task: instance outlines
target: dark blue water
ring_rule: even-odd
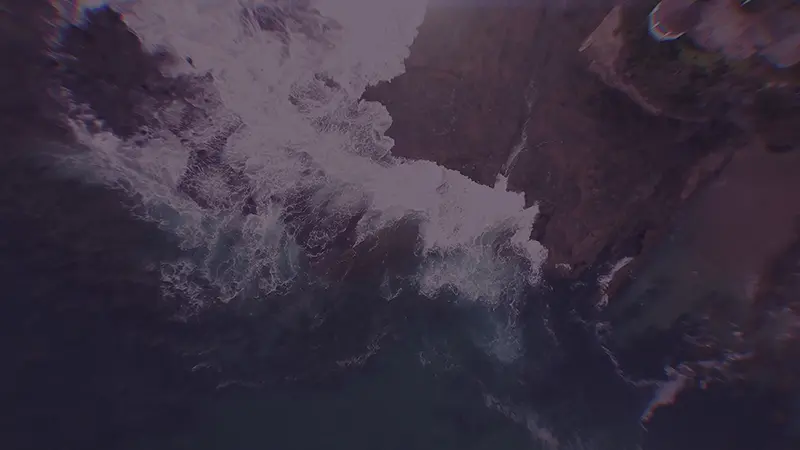
[[[602,381],[575,366],[543,326],[541,304],[531,300],[523,354],[513,363],[502,363],[479,344],[493,332],[492,321],[505,319],[507,312],[461,302],[456,296],[428,299],[412,293],[387,301],[380,295],[379,280],[357,277],[330,288],[302,284],[275,303],[282,306],[309,296],[319,300],[295,313],[260,303],[219,306],[187,322],[174,321],[177,304],[161,299],[159,262],[173,260],[178,250],[167,234],[131,216],[132,203],[115,192],[60,177],[51,160],[38,156],[59,149],[40,143],[15,144],[0,167],[3,182],[0,191],[1,273],[5,296],[2,306],[3,400],[5,422],[2,431],[9,448],[203,448],[249,449],[272,445],[282,448],[528,448],[544,445],[535,438],[537,428],[554,430],[562,440],[573,424],[556,424],[544,416],[580,417],[573,426],[591,422],[594,411],[579,411],[580,402],[601,392],[590,385]],[[374,355],[350,365],[341,363],[373,349]],[[312,327],[308,318],[323,313],[325,321]]]
[[[251,449],[565,449],[795,449],[774,412],[791,410],[786,400],[765,387],[744,384],[689,391],[676,406],[660,410],[645,431],[638,420],[653,391],[624,382],[582,318],[589,285],[551,281],[524,294],[519,322],[521,351],[513,361],[502,361],[483,345],[496,332],[494,324],[507,318],[509,312],[468,303],[451,294],[428,299],[409,291],[387,302],[373,263],[356,264],[347,277],[325,287],[300,279],[291,291],[270,299],[243,298],[231,304],[214,306],[187,321],[175,320],[183,299],[163,299],[159,265],[180,255],[177,243],[154,225],[134,218],[136,201],[114,191],[60,176],[57,164],[46,155],[66,150],[29,137],[58,134],[44,131],[59,110],[53,105],[28,105],[33,95],[17,85],[42,93],[44,81],[38,79],[48,62],[17,44],[9,45],[15,63],[31,71],[0,73],[0,80],[11,87],[4,98],[0,152],[0,349],[0,444],[2,449],[102,449],[106,450]],[[665,364],[680,361],[681,329],[642,338],[617,353],[627,372],[653,378]],[[416,261],[396,252],[386,262],[399,273],[413,272]],[[38,131],[24,140],[9,139],[24,124]],[[411,228],[395,231],[399,248]]]
[[[638,421],[653,389],[634,387],[623,380],[575,308],[586,295],[581,284],[545,284],[526,293],[519,321],[521,349],[516,359],[503,361],[482,345],[496,333],[495,322],[507,319],[509,312],[466,302],[451,294],[429,299],[408,291],[388,302],[381,293],[380,278],[367,271],[326,287],[301,281],[279,298],[219,305],[186,321],[175,320],[180,301],[162,298],[159,262],[173,260],[180,252],[168,234],[132,216],[133,202],[114,191],[63,178],[46,154],[63,148],[30,142],[7,144],[0,170],[0,279],[5,290],[0,317],[3,369],[0,373],[3,449],[189,449],[332,448],[351,449],[503,448],[694,449],[792,448],[784,423],[774,418],[792,405],[765,386],[723,385],[684,394],[677,406],[661,409],[645,430]],[[681,336],[665,333],[641,340],[618,354],[628,372],[656,375],[658,365],[673,358]]]

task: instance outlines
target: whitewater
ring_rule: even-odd
[[[507,191],[503,182],[494,187],[479,185],[457,172],[426,161],[410,161],[390,154],[394,141],[385,135],[392,119],[382,104],[359,99],[367,87],[403,74],[405,59],[426,12],[427,0],[311,0],[307,1],[201,0],[115,0],[103,3],[117,10],[149,51],[169,51],[177,62],[168,68],[170,76],[188,76],[197,81],[192,95],[154,112],[159,124],[127,140],[85,124],[95,120],[90,109],[73,101],[70,115],[74,133],[88,150],[68,156],[65,167],[84,178],[123,190],[142,206],[135,211],[145,220],[154,221],[179,239],[186,255],[161,267],[165,292],[189,297],[198,309],[206,302],[198,295],[204,283],[214,286],[223,302],[245,295],[263,297],[289,287],[302,274],[304,260],[337,261],[342,249],[333,248],[343,235],[352,234],[347,247],[390,239],[393,229],[411,221],[418,225],[418,239],[409,243],[421,262],[410,282],[423,296],[434,297],[445,291],[491,307],[516,303],[525,287],[536,284],[547,251],[529,236],[538,211],[536,206],[526,208],[524,194]],[[102,5],[99,1],[85,1],[64,9],[67,22],[80,23],[84,9]],[[387,299],[393,296],[391,272],[385,269]]]

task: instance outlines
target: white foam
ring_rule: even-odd
[[[595,306],[598,309],[604,309],[608,304],[609,298],[607,293],[607,289],[617,273],[631,262],[633,261],[633,257],[624,257],[616,262],[607,273],[598,277],[597,282],[599,288],[602,293],[601,298]]]
[[[243,219],[238,208],[204,210],[178,191],[177,183],[186,165],[188,151],[170,133],[153,131],[144,145],[123,142],[107,133],[81,135],[92,150],[89,160],[83,159],[104,182],[122,187],[149,206],[147,215],[183,238],[187,248],[200,248],[204,261],[197,267],[230,298],[266,272],[274,278],[266,287],[273,290],[294,276],[294,271],[276,268],[291,265],[299,250],[287,237],[274,197],[308,188],[335,219],[358,207],[369,211],[357,226],[360,240],[410,214],[422,220],[423,251],[430,257],[420,270],[419,283],[423,293],[434,296],[444,287],[453,287],[468,298],[493,303],[517,294],[525,283],[536,282],[545,250],[529,238],[537,207],[525,208],[524,195],[477,184],[458,173],[425,161],[408,161],[391,156],[392,140],[383,135],[392,120],[383,105],[358,99],[368,85],[397,76],[404,70],[403,62],[425,13],[427,0],[319,0],[310,2],[321,14],[295,6],[303,2],[234,0],[126,0],[124,19],[149,48],[165,48],[192,61],[173,69],[179,72],[212,73],[214,85],[207,87],[213,121],[195,126],[189,135],[197,141],[219,134],[226,124],[242,124],[229,140],[223,157],[226,163],[242,171],[255,191],[255,200],[260,206],[258,215]],[[280,6],[290,17],[284,24],[285,37],[260,30],[252,17],[261,5]],[[224,184],[208,182],[208,195],[230,196]],[[168,111],[161,114],[165,124],[171,120]]]

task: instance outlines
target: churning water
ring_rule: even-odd
[[[74,104],[76,132],[90,151],[72,158],[70,166],[87,178],[122,189],[144,205],[144,216],[181,238],[187,258],[164,265],[165,288],[187,292],[200,291],[191,284],[197,275],[217,288],[223,300],[245,293],[265,296],[292,283],[303,259],[340,260],[333,252],[345,253],[398,224],[412,220],[419,227],[418,239],[408,242],[421,261],[410,282],[422,293],[433,298],[444,289],[457,291],[460,296],[486,304],[513,303],[526,285],[536,282],[545,250],[528,236],[538,209],[524,207],[524,195],[475,183],[456,172],[425,161],[411,161],[391,156],[392,140],[384,135],[392,119],[382,104],[359,99],[367,86],[398,76],[426,9],[426,0],[321,0],[313,2],[217,0],[134,1],[110,2],[124,13],[124,20],[149,49],[166,49],[180,58],[173,75],[190,73],[199,79],[194,95],[157,112],[160,125],[127,142],[107,132],[90,134],[82,124],[91,113]],[[346,238],[350,248],[336,248],[335,242]]]

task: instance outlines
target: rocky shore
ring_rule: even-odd
[[[654,336],[689,329],[702,338],[689,344],[682,331],[677,339],[686,346],[683,361],[707,361],[691,369],[692,376],[731,379],[743,377],[781,386],[796,396],[800,374],[792,359],[800,347],[800,311],[796,302],[797,222],[800,212],[800,162],[795,154],[800,146],[800,67],[796,63],[800,26],[798,2],[732,1],[527,1],[497,7],[487,2],[433,0],[407,62],[408,72],[369,91],[364,97],[385,103],[395,122],[387,133],[396,140],[396,155],[433,160],[490,186],[500,176],[508,176],[508,189],[520,191],[542,208],[534,236],[550,250],[546,269],[549,279],[586,280],[586,275],[608,274],[617,261],[631,261],[580,301],[609,306],[597,314],[586,304],[587,316],[611,324],[610,345],[640,355]]]
[[[691,13],[656,17],[660,33],[677,38],[660,41],[653,36],[655,0],[507,0],[433,0],[406,62],[407,73],[369,89],[363,98],[384,103],[395,121],[387,133],[395,140],[394,155],[434,161],[489,186],[507,178],[509,190],[519,191],[542,209],[533,236],[547,247],[546,282],[561,294],[581,285],[562,314],[567,318],[574,310],[590,323],[609,324],[608,345],[619,352],[621,367],[655,376],[668,364],[698,384],[723,380],[737,392],[763,389],[781,398],[798,398],[800,340],[800,250],[800,176],[800,73],[792,52],[794,21],[785,23],[780,35],[751,34],[775,17],[794,18],[797,2],[776,2],[769,9],[757,0],[740,12],[739,2],[724,0],[663,2],[659,14],[691,7]],[[91,34],[76,30],[64,37],[64,50],[72,56],[58,63],[46,55],[46,37],[55,32],[46,21],[19,22],[16,18],[54,15],[48,2],[31,2],[25,7],[42,9],[11,15],[0,9],[0,51],[9,65],[0,78],[8,93],[0,99],[0,125],[7,162],[19,156],[18,136],[67,139],[60,115],[67,111],[47,91],[64,85],[91,105],[117,135],[131,137],[150,119],[147,109],[189,94],[186,80],[165,78],[158,69],[168,55],[145,55],[135,37],[114,14],[97,15]],[[116,317],[114,324],[138,343],[141,323],[148,323],[159,338],[173,339],[171,325],[160,322],[158,305],[140,306],[134,292],[118,296],[108,310],[137,310],[146,317]],[[175,379],[157,380],[158,391],[146,407],[188,415],[182,371],[174,369]],[[251,339],[235,318],[216,331]],[[100,326],[99,309],[77,310],[75,318]],[[791,414],[785,407],[768,426],[784,432]],[[98,225],[96,231],[112,255],[117,240]],[[8,190],[9,218],[25,205]],[[61,408],[93,403],[77,396],[60,400]],[[131,420],[124,410],[108,415],[110,426]],[[34,210],[35,226],[44,229],[48,211]],[[77,334],[81,344],[98,347],[91,332]],[[277,359],[289,366],[300,363],[286,349]],[[29,223],[22,223],[11,236],[21,242]],[[7,329],[27,333],[24,324],[9,321]],[[137,262],[118,261],[120,276]],[[131,236],[147,243],[151,229]],[[126,367],[108,366],[109,380]],[[674,341],[682,347],[653,346],[654,342]],[[752,52],[733,45],[746,37]],[[65,341],[71,330],[55,330],[54,335]],[[610,270],[620,261],[631,261],[611,276]],[[64,382],[81,383],[77,369]],[[41,310],[20,305],[33,318]],[[34,181],[42,169],[27,166]],[[135,405],[138,399],[128,392],[125,401]],[[31,410],[36,420],[50,417]],[[708,31],[728,29],[727,36]],[[57,369],[58,360],[42,367]],[[8,180],[19,172],[9,169]],[[103,386],[109,393],[120,387]]]
[[[583,43],[614,6],[613,2],[516,2],[512,6],[496,7],[484,2],[468,6],[458,2],[433,1],[407,62],[408,72],[368,92],[364,97],[384,102],[395,121],[388,134],[397,140],[394,152],[401,156],[430,159],[461,172],[482,183],[493,184],[499,174],[509,176],[509,189],[525,192],[528,201],[539,203],[542,211],[536,236],[550,251],[549,267],[576,278],[584,269],[594,264],[602,253],[613,259],[635,253],[679,205],[690,168],[737,135],[726,123],[687,121],[655,115],[607,84],[588,68],[591,60],[579,51]],[[704,173],[714,172],[713,167],[694,175],[696,185]],[[428,119],[448,122],[444,128]]]

